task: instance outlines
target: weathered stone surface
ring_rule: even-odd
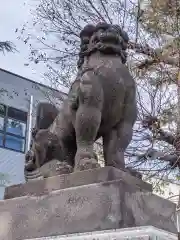
[[[52,160],[45,163],[39,168],[34,169],[33,171],[29,171],[25,170],[24,173],[26,181],[28,182],[36,180],[44,179],[44,178],[56,176],[62,174],[69,174],[73,170],[71,166],[66,163],[60,162],[60,161],[56,159],[52,159]],[[62,171],[63,169],[63,173]]]
[[[29,196],[31,197],[23,197],[0,201],[0,240],[12,240],[16,239],[21,240],[46,236],[54,236],[73,233],[104,230],[130,227],[151,225],[158,228],[174,233],[177,233],[176,224],[176,220],[175,213],[176,205],[169,201],[152,194],[151,192],[147,192],[141,191],[138,187],[132,186],[120,180],[92,184],[85,186],[81,186],[54,191],[46,195],[39,197]]]
[[[65,240],[63,239],[70,240],[128,240],[156,240],[177,240],[177,234],[173,234],[156,228],[151,226],[146,226],[144,227],[138,227],[122,229],[114,229],[110,230],[98,231],[82,233],[71,234],[67,235],[55,236],[47,237],[32,239],[30,240]]]
[[[84,185],[109,181],[120,179],[128,184],[138,187],[143,190],[152,191],[152,185],[146,183],[139,179],[134,177],[128,173],[118,169],[111,167],[105,167],[103,168],[99,168],[97,169],[78,172],[51,177],[43,180],[36,180],[23,184],[14,185],[6,188],[5,191],[4,199],[8,199],[17,197],[30,195],[39,196],[49,193],[52,191],[72,187]]]

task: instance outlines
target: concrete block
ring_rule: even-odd
[[[54,191],[42,196],[27,196],[0,201],[0,240],[20,240],[36,238],[40,238],[46,236],[56,236],[75,233],[81,233],[93,231],[98,231],[114,229],[134,227],[150,225],[172,233],[177,233],[176,222],[176,214],[175,216],[176,205],[169,201],[159,197],[147,191],[142,191],[138,186],[130,185],[121,180],[114,180],[75,187],[71,187],[64,189]]]
[[[118,169],[111,167],[105,167],[101,168],[78,172],[51,177],[41,180],[36,180],[23,184],[14,185],[6,188],[5,190],[4,199],[8,199],[17,197],[26,196],[39,196],[50,193],[52,191],[73,187],[102,182],[110,181],[118,179],[127,183],[131,185],[136,186],[145,191],[152,191],[152,185],[144,182],[141,180],[133,176],[128,173]]]
[[[58,236],[45,237],[33,239],[30,240],[178,240],[177,234],[173,234],[166,231],[161,230],[151,226],[146,226],[144,227],[139,227],[120,229],[115,229],[102,231],[98,231],[82,233],[64,235]]]

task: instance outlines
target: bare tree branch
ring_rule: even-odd
[[[17,51],[13,43],[9,41],[4,41],[6,42],[0,42],[0,52],[3,52],[4,54],[5,51],[10,52],[14,52],[16,50]]]

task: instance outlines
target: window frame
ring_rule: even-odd
[[[0,133],[3,135],[2,146],[0,146],[0,148],[11,150],[16,152],[25,153],[26,149],[27,138],[27,134],[28,128],[27,129],[28,117],[28,112],[22,110],[6,105],[2,103],[0,103],[1,106],[2,104],[5,108],[5,112],[4,116],[0,112],[0,117],[4,119],[4,126],[2,130],[0,128]],[[20,122],[20,123],[24,123],[26,126],[25,135],[24,137],[22,136],[11,133],[8,133],[6,129],[8,123],[8,119]],[[5,146],[6,136],[11,136],[20,139],[24,141],[24,147],[23,151],[11,148]],[[14,109],[22,112],[26,114],[26,121],[24,121],[10,117],[8,115],[8,110],[9,108],[13,108]]]

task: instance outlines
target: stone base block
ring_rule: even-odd
[[[102,182],[110,181],[118,179],[130,185],[136,186],[144,191],[152,191],[152,185],[144,182],[137,178],[122,170],[111,167],[105,167],[101,168],[73,173],[69,174],[65,174],[40,180],[36,180],[23,184],[14,185],[6,188],[5,191],[4,199],[8,199],[17,197],[26,196],[39,196],[50,193],[52,191],[73,187]]]
[[[151,226],[146,226],[144,227],[140,227],[121,229],[111,230],[99,231],[83,233],[66,235],[58,236],[45,237],[33,239],[30,240],[178,240],[177,234],[173,234],[156,228]]]
[[[62,235],[74,233],[81,233],[93,231],[98,231],[114,229],[134,227],[151,225],[169,232],[177,233],[176,222],[176,214],[175,216],[176,205],[169,201],[159,197],[147,191],[142,191],[139,187],[121,180],[114,180],[75,187],[53,191],[43,196],[27,196],[0,201],[0,240],[20,240]]]

